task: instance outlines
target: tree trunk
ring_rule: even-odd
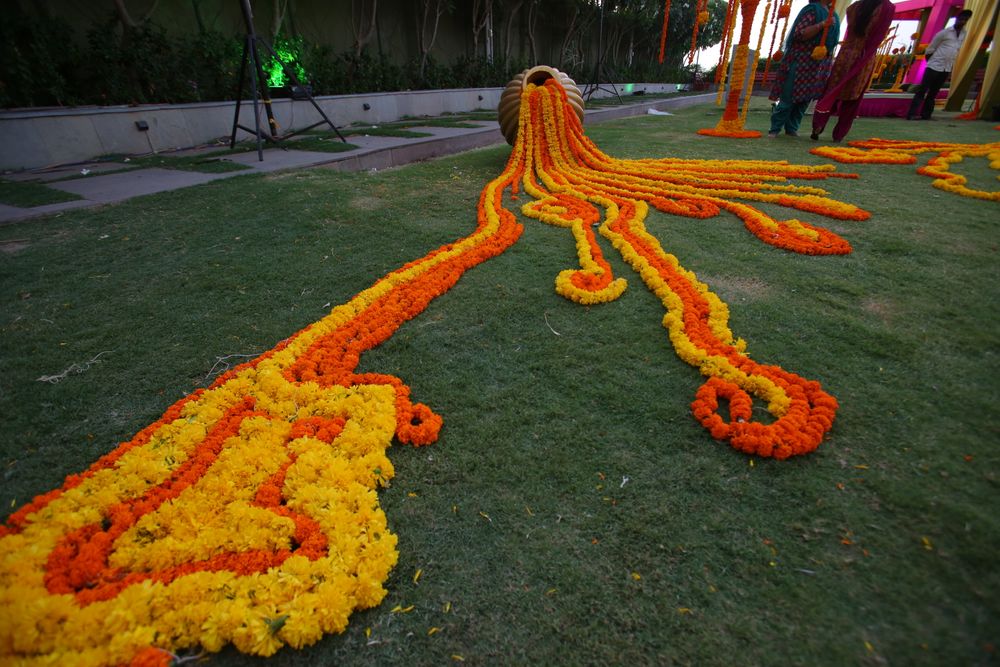
[[[200,5],[199,0],[191,0],[195,19],[199,34],[204,34],[206,31],[205,26],[200,10]]]
[[[352,0],[352,28],[354,36],[353,50],[356,58],[360,56],[375,34],[376,26],[378,0]]]
[[[440,20],[446,9],[446,0],[421,0],[422,10],[420,24],[418,28],[418,44],[421,54],[419,70],[419,76],[423,80],[425,76],[426,66],[430,51],[435,43]],[[431,22],[430,37],[427,36],[427,24]]]
[[[474,58],[479,56],[478,50],[480,34],[486,29],[490,16],[490,12],[492,0],[472,0],[471,18],[472,30],[472,54]]]
[[[286,11],[288,8],[289,0],[273,0],[273,4],[272,21],[270,29],[270,36],[272,45],[280,33],[283,24]]]
[[[512,37],[512,32],[514,20],[525,0],[517,0],[511,4],[505,24],[505,33],[504,38],[505,42],[504,51],[504,58],[508,63],[510,60],[510,54],[513,40]]]
[[[535,36],[535,29],[537,22],[539,0],[529,0],[527,28],[529,44],[529,54],[530,64],[533,66],[539,63],[538,52]]]
[[[565,67],[566,55],[569,44],[574,34],[580,12],[578,5],[575,5],[563,40],[560,46],[559,52],[558,69],[565,71]]]

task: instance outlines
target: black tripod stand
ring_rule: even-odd
[[[589,101],[593,94],[599,90],[607,92],[613,92],[617,97],[620,104],[624,104],[617,88],[613,82],[610,82],[610,90],[600,85],[604,75],[603,23],[604,13],[604,0],[598,0],[599,4],[599,28],[598,55],[591,81],[584,88],[582,96],[585,101]]]
[[[237,131],[241,129],[256,136],[258,157],[263,162],[262,143],[264,139],[276,144],[295,135],[305,132],[325,123],[329,125],[345,144],[346,140],[314,99],[309,88],[300,84],[295,74],[294,69],[278,57],[270,45],[255,33],[250,0],[240,0],[247,32],[245,38],[236,95],[236,104],[230,145],[231,149],[235,147]],[[257,49],[257,43],[262,44],[273,59],[280,63],[287,77],[292,83],[292,90],[308,99],[323,119],[303,129],[279,136],[278,124],[274,117],[267,79],[264,73]],[[239,123],[240,111],[243,94],[243,84],[249,67],[250,90],[252,95],[255,127],[251,129]],[[259,102],[263,104],[268,120],[269,134],[265,135],[261,132]]]

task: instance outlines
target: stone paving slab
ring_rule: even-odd
[[[151,168],[88,178],[52,183],[50,187],[77,194],[92,203],[107,203],[123,201],[134,197],[192,186],[235,175],[242,172],[230,172],[219,174],[211,174],[155,168]]]
[[[263,160],[260,160],[256,150],[250,152],[234,154],[221,159],[244,165],[260,172],[269,172],[286,169],[310,167],[325,163],[336,159],[341,153],[297,150],[293,148],[273,147],[263,150]],[[229,172],[235,174],[249,172]]]
[[[48,169],[5,174],[2,179],[17,182],[39,182],[46,183],[57,180],[66,179],[71,177],[82,178],[99,175],[104,172],[115,171],[122,171],[136,168],[137,166],[125,162],[117,161],[115,162],[91,162],[79,164],[62,166]]]

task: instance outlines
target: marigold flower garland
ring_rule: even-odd
[[[848,146],[824,146],[811,149],[811,153],[846,163],[912,164],[916,162],[916,156],[923,153],[936,153],[926,165],[917,169],[917,173],[934,178],[932,186],[962,196],[1000,202],[1000,191],[987,191],[968,188],[966,177],[950,171],[950,164],[961,162],[965,157],[986,157],[992,170],[1000,170],[1000,142],[981,144],[970,144],[875,139],[851,141]]]
[[[690,46],[687,60],[689,65],[693,63],[697,52],[697,40],[700,26],[707,24],[710,18],[710,14],[707,9],[707,0],[697,0],[695,10],[695,19],[693,23],[691,44]]]
[[[775,50],[775,45],[778,34],[777,24],[778,20],[784,19],[781,35],[783,42],[788,23],[788,19],[790,11],[790,1],[777,0],[775,3],[775,11],[771,21],[773,27],[771,43],[768,52],[770,54],[765,65],[762,81],[766,87],[772,63],[779,63],[783,55],[781,50]],[[758,52],[760,49],[760,42],[758,45]]]
[[[168,665],[176,651],[199,647],[215,652],[229,642],[242,652],[268,657],[282,646],[302,647],[345,628],[351,611],[376,606],[386,594],[383,584],[397,560],[396,537],[389,531],[376,494],[395,474],[385,451],[393,439],[419,446],[436,440],[442,419],[426,406],[410,402],[408,386],[393,376],[354,373],[361,353],[383,342],[401,325],[450,288],[467,269],[506,250],[518,238],[522,227],[499,200],[520,166],[515,153],[503,174],[482,190],[476,231],[396,270],[262,356],[221,376],[212,386],[178,401],[157,421],[56,490],[40,496],[11,515],[0,529],[0,663]]]
[[[650,205],[668,213],[704,219],[729,210],[764,242],[801,253],[842,254],[851,251],[846,241],[825,229],[795,220],[778,220],[743,202],[762,202],[848,220],[865,220],[864,210],[830,199],[820,187],[790,184],[791,179],[816,181],[835,176],[833,167],[730,160],[616,160],[602,153],[586,137],[559,84],[552,78],[542,86],[529,85],[522,98],[517,143],[502,174],[482,189],[475,232],[400,268],[263,355],[174,404],[156,421],[82,472],[13,513],[0,528],[0,654],[2,662],[107,665],[167,665],[177,651],[199,647],[215,652],[229,642],[245,653],[268,656],[283,646],[302,647],[345,628],[352,611],[378,605],[386,593],[383,584],[399,556],[376,493],[395,475],[386,451],[393,439],[420,446],[435,441],[443,420],[427,406],[411,402],[407,385],[394,376],[354,373],[362,353],[380,344],[457,281],[466,270],[512,246],[523,228],[502,202],[503,192],[524,189],[536,199],[522,206],[524,215],[568,228],[576,240],[580,268],[558,274],[556,291],[583,304],[615,300],[627,286],[602,256],[593,228],[610,241],[667,308],[663,322],[677,355],[709,377],[692,402],[693,414],[714,436],[747,453],[782,458],[815,450],[832,424],[838,403],[817,384],[778,367],[752,362],[728,327],[728,307],[647,232],[643,223]],[[774,418],[770,424],[752,421],[752,398],[764,400]],[[720,400],[729,403],[728,421],[719,414]]]
[[[822,34],[819,45],[814,48],[811,54],[812,60],[822,61],[828,56],[828,49],[826,45],[827,38],[835,13],[835,8],[832,4],[828,9],[827,16],[823,23],[823,27]]]
[[[717,91],[716,104],[720,105],[722,102],[727,73],[730,65],[729,57],[730,49],[735,29],[735,20],[738,9],[741,0],[734,0],[731,2],[727,3],[727,11],[722,33],[723,38],[720,44],[720,50],[719,63],[716,68],[715,81],[717,85]]]
[[[658,57],[658,63],[663,64],[665,57],[665,52],[666,40],[668,32],[670,5],[671,0],[665,0],[663,23],[662,23]]]
[[[594,239],[582,230],[598,221],[597,206],[606,211],[598,232],[610,241],[665,306],[664,325],[677,355],[709,377],[692,402],[693,415],[717,438],[746,453],[783,458],[815,450],[832,425],[838,402],[816,383],[777,367],[752,362],[745,352],[746,344],[728,330],[728,307],[660,245],[643,224],[650,205],[667,213],[706,219],[726,209],[742,219],[749,230],[767,243],[801,253],[840,254],[850,252],[850,244],[827,230],[795,220],[781,222],[738,200],[762,201],[820,213],[834,218],[864,220],[869,214],[853,206],[828,199],[820,189],[787,184],[789,178],[817,179],[832,176],[830,166],[813,167],[752,161],[618,160],[605,155],[584,134],[578,118],[567,110],[565,93],[553,79],[540,86],[530,86],[521,107],[531,109],[528,127],[522,127],[516,152],[524,143],[523,188],[537,200],[523,205],[521,213],[548,223],[572,228],[582,269],[569,275],[584,274],[568,289],[565,270],[556,280],[556,291],[583,304],[612,300],[620,293]],[[753,397],[763,400],[775,421],[766,424],[752,419],[750,408]],[[720,399],[729,404],[728,421],[719,414]]]

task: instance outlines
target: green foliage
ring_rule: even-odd
[[[43,20],[34,19],[24,14],[17,3],[4,9],[3,19],[0,23],[0,108],[73,104],[78,101],[79,90],[75,90],[74,82],[79,79],[78,72],[79,52],[72,38],[72,29],[63,19],[48,16]]]
[[[301,60],[304,44],[301,37],[278,36],[271,46],[272,53],[260,53],[269,87],[278,88],[292,85],[291,72],[299,82],[308,82],[308,76],[305,69],[302,65]]]
[[[85,61],[85,91],[92,91],[86,101],[106,105],[126,103],[132,104],[182,101],[180,81],[183,77],[171,76],[179,67],[173,41],[168,38],[162,28],[150,23],[123,30],[115,14],[109,14],[107,20],[91,28],[87,34],[87,57]]]
[[[203,29],[194,34],[176,35],[151,19],[126,28],[117,14],[110,12],[86,30],[83,42],[78,44],[68,23],[45,14],[43,4],[28,13],[16,2],[0,26],[0,50],[3,66],[0,82],[0,105],[6,108],[51,105],[88,104],[110,105],[154,103],[184,103],[232,99],[237,89],[244,38]],[[490,61],[481,56],[461,56],[449,62],[431,56],[422,71],[417,56],[403,62],[371,49],[358,53],[327,44],[312,43],[299,36],[281,36],[273,46],[303,83],[312,85],[314,95],[329,95],[423,89],[504,86],[512,76],[531,65],[522,54]],[[608,0],[605,10],[605,78],[623,81],[677,82],[691,79],[682,60],[689,46],[694,14],[680,1],[672,3],[666,64],[656,64],[663,4],[646,0]],[[570,15],[575,1],[580,11],[574,49],[579,51],[576,60],[562,67],[579,82],[593,78],[598,6],[581,0],[563,0],[554,11],[538,10],[548,17]],[[710,22],[700,30],[699,46],[718,43],[726,5],[722,0],[709,0]],[[283,87],[285,72],[263,47],[258,52],[275,85]],[[551,27],[553,36],[566,26]]]

